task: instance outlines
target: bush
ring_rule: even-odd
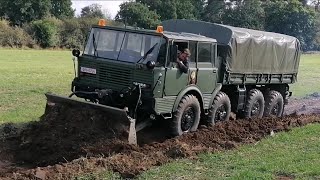
[[[17,47],[15,48],[28,47],[33,48],[35,45],[36,44],[29,34],[28,34],[22,29],[18,27],[12,27],[10,26],[8,21],[4,20],[0,20],[0,45],[6,47]]]
[[[74,19],[67,19],[63,21],[63,24],[61,29],[60,38],[61,42],[60,46],[63,47],[70,48],[68,49],[75,48],[81,48],[83,44],[84,38],[81,31],[81,26],[78,20],[79,19],[72,18]]]
[[[47,19],[39,20],[31,22],[29,30],[30,32],[28,33],[32,33],[33,37],[37,40],[37,42],[40,46],[45,48],[50,47],[55,47],[59,46],[60,42],[59,34],[59,30],[62,25],[61,21],[57,19],[53,18],[45,18]]]
[[[0,20],[0,46],[20,47],[25,46],[33,48],[38,45],[44,48],[58,47],[71,49],[76,48],[82,49],[83,47],[89,31],[92,25],[97,25],[100,18],[76,18],[60,20],[55,18],[46,18],[44,19],[35,21],[28,23],[23,24],[22,28],[18,27],[11,27],[8,21],[4,20]],[[109,21],[108,24],[112,26],[122,26],[122,24],[114,21]]]
[[[61,46],[63,47],[70,48],[77,48],[82,49],[83,47],[89,31],[92,25],[94,25],[98,24],[99,18],[94,18],[83,17],[79,18],[67,19],[63,21],[63,25],[61,33],[61,38],[62,42]]]

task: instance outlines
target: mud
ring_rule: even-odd
[[[290,104],[286,105],[284,115],[297,114],[297,115],[306,114],[312,114],[312,113],[316,114],[320,114],[320,93],[315,92],[307,96],[302,99],[294,98],[290,99],[289,103]]]
[[[197,154],[205,152],[213,152],[236,148],[242,144],[254,143],[275,132],[285,131],[311,123],[320,123],[320,115],[315,114],[320,106],[318,98],[313,97],[300,100],[292,100],[286,109],[286,116],[281,119],[243,120],[233,120],[217,124],[212,127],[201,126],[198,131],[174,138],[170,138],[165,134],[155,133],[162,130],[154,127],[140,133],[140,146],[133,146],[125,143],[126,134],[118,125],[110,123],[112,118],[107,115],[85,109],[73,110],[67,107],[59,107],[52,109],[39,121],[24,125],[7,124],[0,128],[0,179],[71,179],[78,175],[106,170],[111,170],[115,172],[119,172],[122,177],[132,178],[154,166],[159,166],[165,163],[181,158],[197,158]],[[304,104],[306,109],[300,110]]]

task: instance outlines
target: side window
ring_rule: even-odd
[[[174,42],[175,43],[173,44],[178,46],[178,50],[181,51],[183,51],[183,49],[188,48],[188,42],[176,42],[178,41]]]
[[[182,51],[186,48],[188,48],[189,43],[187,42],[179,41],[175,41],[177,42],[172,43],[178,47],[178,51]],[[175,53],[177,52],[172,52]]]
[[[212,44],[210,43],[199,43],[198,46],[198,62],[211,62],[212,52]]]
[[[191,53],[191,54],[190,58],[189,58],[191,62],[195,62],[196,58],[196,46],[197,42],[191,41],[189,43],[189,49]]]

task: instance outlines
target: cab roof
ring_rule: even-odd
[[[178,33],[176,32],[164,31],[163,35],[169,39],[182,40],[194,41],[209,42],[217,42],[216,39],[210,38],[204,36],[191,33],[183,33],[185,32]]]
[[[181,40],[192,41],[211,42],[217,42],[216,39],[211,38],[201,35],[191,33],[179,32],[175,32],[165,31],[165,29],[163,33],[159,33],[155,31],[157,30],[144,29],[140,29],[133,27],[127,26],[126,28],[124,27],[105,26],[104,26],[93,25],[92,27],[95,28],[106,29],[110,30],[123,31],[136,33],[140,33],[144,34],[153,35],[162,36],[168,39]]]

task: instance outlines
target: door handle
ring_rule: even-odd
[[[213,73],[216,73],[217,71],[217,69],[213,69]]]

